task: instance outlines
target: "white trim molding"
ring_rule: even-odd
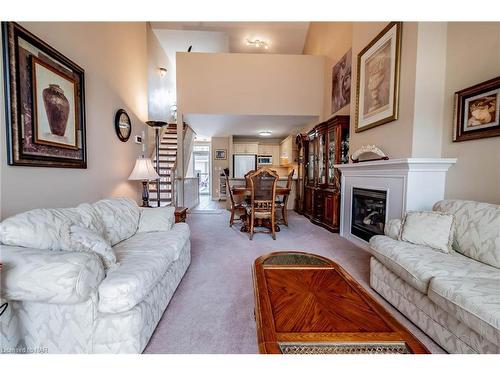
[[[399,218],[408,210],[431,210],[434,203],[444,198],[446,172],[458,160],[454,158],[405,158],[403,159],[395,159],[334,165],[341,171],[341,214],[340,235],[365,248],[369,247],[367,242],[351,234],[352,191],[354,187],[387,191],[387,201],[386,216],[387,220]]]

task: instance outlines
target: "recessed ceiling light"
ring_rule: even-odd
[[[271,136],[272,134],[272,132],[270,131],[260,131],[259,134],[261,136]]]

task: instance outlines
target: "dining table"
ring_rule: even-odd
[[[241,196],[250,197],[252,192],[250,187],[244,186],[232,186],[231,189],[233,196]],[[289,188],[277,186],[275,196],[282,196],[290,194],[291,189]],[[240,230],[242,232],[248,232],[249,228],[247,224],[248,220],[247,219],[247,215],[246,213],[240,217],[243,222],[243,224]],[[266,220],[258,224],[266,227],[270,227],[270,220]],[[275,224],[275,231],[279,233],[280,229],[279,224]]]

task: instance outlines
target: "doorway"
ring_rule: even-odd
[[[193,148],[193,175],[199,177],[199,194],[209,196],[211,193],[211,179],[210,172],[211,168],[210,157],[210,144],[195,144]]]

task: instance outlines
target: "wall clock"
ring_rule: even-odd
[[[123,142],[127,142],[130,137],[132,128],[131,122],[130,118],[127,113],[124,109],[119,109],[115,116],[115,130],[119,139]]]

